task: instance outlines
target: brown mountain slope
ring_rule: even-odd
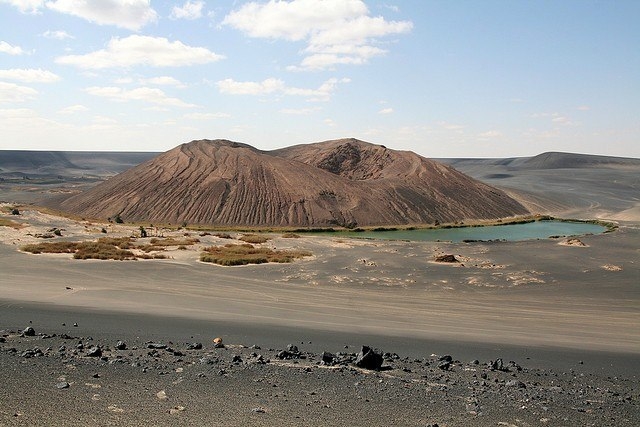
[[[58,208],[88,217],[107,218],[118,214],[127,221],[148,221],[156,223],[179,223],[219,225],[284,226],[318,226],[339,225],[348,226],[418,224],[455,221],[463,219],[491,219],[528,213],[526,209],[502,192],[472,179],[452,169],[409,152],[401,152],[355,140],[342,140],[299,146],[268,152],[258,150],[248,145],[222,140],[202,140],[184,144],[116,176],[88,191],[60,202]]]
[[[312,144],[294,146],[274,151],[276,155],[309,164],[357,182],[367,182],[369,187],[376,189],[376,196],[385,201],[389,208],[400,213],[407,222],[426,223],[436,220],[443,222],[451,222],[463,219],[489,219],[526,214],[527,209],[501,191],[480,182],[446,165],[422,157],[412,152],[390,150],[383,146],[371,144],[354,139],[341,139]]]

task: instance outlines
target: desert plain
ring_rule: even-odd
[[[640,165],[594,164],[579,156],[557,157],[541,165],[531,161],[445,160],[459,170],[506,191],[534,212],[564,218],[609,221],[617,228],[605,234],[511,242],[446,242],[386,241],[300,233],[294,239],[272,229],[265,247],[307,250],[313,255],[290,263],[224,267],[198,261],[201,248],[230,241],[190,227],[155,230],[165,237],[195,237],[198,242],[185,248],[166,247],[165,259],[126,261],[76,260],[69,254],[29,254],[19,249],[55,229],[61,230],[58,240],[90,240],[108,236],[136,235],[138,224],[116,224],[59,216],[37,207],[45,199],[94,184],[92,180],[6,180],[0,183],[2,218],[20,225],[0,227],[0,378],[0,425],[410,425],[421,426],[640,425]],[[384,356],[381,369],[366,369],[354,363],[363,346],[379,349]],[[436,256],[454,254],[459,263],[437,263]],[[228,231],[234,241],[246,232]],[[8,208],[17,206],[21,215],[11,215]]]

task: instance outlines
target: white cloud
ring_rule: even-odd
[[[576,124],[568,117],[563,114],[556,112],[550,113],[544,112],[542,113],[535,113],[530,115],[531,118],[545,118],[550,119],[550,122],[555,125],[564,125],[571,126]]]
[[[12,55],[21,55],[25,53],[22,48],[18,46],[14,46],[4,41],[0,41],[0,52],[5,53]]]
[[[357,18],[344,21],[340,23],[345,25],[332,25],[331,27],[312,33],[310,39],[310,45],[309,49],[312,51],[322,50],[336,46],[360,46],[365,45],[369,39],[407,32],[412,29],[412,24],[408,22],[387,21],[382,17],[358,16]]]
[[[229,25],[248,34],[252,37],[263,38],[284,39],[292,41],[299,41],[305,39],[312,33],[321,29],[329,28],[338,20],[353,18],[369,13],[365,4],[359,0],[328,0],[320,2],[316,0],[277,1],[271,0],[266,3],[250,2],[244,5],[239,9],[228,14],[223,21],[223,25]]]
[[[384,50],[369,46],[358,47],[345,45],[346,46],[334,46],[327,48],[325,52],[312,54],[303,59],[300,66],[288,66],[286,70],[293,71],[323,70],[339,64],[346,65],[360,65],[365,63],[371,58],[385,53]],[[349,49],[349,53],[345,52]],[[336,52],[341,50],[343,52]]]
[[[170,76],[157,76],[159,77],[148,78],[138,80],[142,84],[147,84],[163,86],[172,86],[180,88],[186,87],[186,85],[180,81]]]
[[[94,125],[111,125],[116,124],[119,122],[118,121],[110,117],[98,115],[94,116],[93,116],[91,120]]]
[[[377,113],[385,115],[388,114],[392,114],[394,112],[393,108],[384,108]]]
[[[0,3],[4,3],[9,4],[17,8],[20,12],[24,13],[28,13],[37,14],[44,5],[44,0],[0,0]]]
[[[148,24],[157,20],[157,13],[150,7],[150,0],[54,0],[45,2],[47,7],[62,13],[68,14],[79,17],[91,22],[101,25],[112,25],[136,31]]]
[[[3,70],[0,70],[0,79],[15,80],[30,83],[51,83],[60,80],[60,77],[52,72],[40,69],[7,69]]]
[[[73,114],[82,112],[90,110],[89,109],[89,108],[83,105],[77,104],[75,105],[69,106],[59,110],[59,113],[64,114]]]
[[[464,128],[464,126],[462,125],[454,124],[444,121],[440,121],[436,123],[442,128],[449,131],[462,132]]]
[[[0,80],[0,103],[6,103],[23,102],[34,98],[39,92],[34,89],[29,87],[21,86],[12,83],[2,82]]]
[[[503,137],[503,133],[501,131],[497,130],[491,130],[483,132],[482,132],[478,134],[477,139],[483,141],[491,140],[494,139],[501,138]]]
[[[347,78],[339,79],[333,78],[326,81],[319,87],[315,89],[288,87],[282,80],[274,78],[270,78],[260,82],[238,82],[232,79],[227,79],[216,82],[216,85],[221,93],[236,95],[257,95],[280,94],[294,96],[303,96],[308,98],[312,101],[328,101],[339,83],[347,83],[351,81]]]
[[[295,115],[308,115],[313,113],[319,110],[318,108],[303,108],[301,109],[281,109],[280,112],[284,114]]]
[[[565,125],[569,126],[574,124],[574,122],[569,118],[565,116],[559,115],[551,119],[552,123],[561,125]]]
[[[197,120],[208,120],[226,118],[231,118],[231,114],[218,112],[219,113],[192,113],[184,115],[184,118],[188,119]]]
[[[266,3],[249,2],[226,16],[222,23],[244,32],[251,37],[303,41],[307,42],[307,48],[302,51],[305,56],[300,66],[289,66],[288,70],[317,70],[326,69],[338,64],[364,64],[372,57],[384,55],[387,51],[377,46],[380,38],[394,34],[406,33],[412,29],[413,24],[409,21],[388,21],[381,17],[371,17],[365,3],[360,0],[297,0],[285,1],[271,0]]]
[[[0,109],[0,118],[5,119],[23,119],[36,117],[37,115],[35,111],[31,109]]]
[[[202,17],[202,10],[204,5],[204,1],[186,1],[182,7],[174,6],[171,13],[171,18],[176,19],[184,19],[193,20]]]
[[[168,97],[164,92],[159,89],[155,88],[142,87],[130,90],[126,90],[118,87],[88,87],[85,91],[91,95],[103,97],[117,101],[142,101],[157,105],[179,107],[194,107],[195,105],[186,103],[180,99]]]
[[[216,85],[221,93],[237,95],[262,95],[284,90],[285,86],[284,82],[281,79],[270,78],[260,82],[238,82],[232,79],[227,79],[216,82]]]
[[[156,37],[133,35],[125,38],[114,38],[110,40],[106,48],[83,55],[75,55],[63,56],[56,59],[57,63],[75,66],[86,69],[100,69],[118,67],[128,67],[138,65],[145,65],[159,67],[169,67],[186,66],[214,62],[224,58],[202,47],[194,47],[186,45],[179,41],[171,42],[167,39],[162,37]]]
[[[50,30],[46,30],[42,35],[43,37],[51,39],[63,40],[66,39],[74,39],[74,37],[66,32],[64,31],[58,30],[54,31]]]
[[[582,105],[577,107],[577,110],[582,111],[588,111],[590,110],[590,106],[586,105]]]
[[[394,12],[399,12],[399,10],[400,10],[398,6],[394,5],[385,4],[384,7]]]

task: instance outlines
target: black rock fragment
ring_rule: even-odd
[[[505,386],[509,387],[518,388],[526,388],[526,386],[523,382],[516,380],[510,380],[505,383]]]
[[[324,351],[322,354],[322,362],[324,365],[331,366],[334,364],[335,357],[332,353]]]
[[[166,349],[167,347],[167,345],[166,344],[156,343],[148,343],[147,346],[147,348],[152,349]]]
[[[438,363],[437,367],[442,370],[450,370],[452,363],[451,361],[443,360]]]
[[[364,369],[373,370],[378,370],[382,367],[383,359],[383,355],[380,350],[371,348],[367,346],[362,346],[361,352],[357,355],[355,363],[356,366]]]
[[[92,346],[94,347],[91,347],[87,350],[86,355],[89,357],[100,357],[102,356],[102,352],[101,348],[97,346]]]
[[[498,358],[494,361],[490,362],[490,364],[489,365],[491,370],[498,371],[506,371],[507,369],[505,368],[503,360],[500,358]]]

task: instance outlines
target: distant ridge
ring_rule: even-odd
[[[593,155],[558,152],[546,152],[533,157],[528,158],[519,164],[520,168],[535,169],[555,169],[582,168],[590,166],[596,167],[619,166],[636,166],[640,165],[640,159]]]
[[[18,174],[22,175],[48,177],[55,176],[65,176],[85,173],[100,176],[112,176],[156,156],[159,153],[135,152],[101,152],[79,151],[38,151],[16,150],[0,150],[0,176]]]
[[[157,223],[181,223],[229,226],[364,226],[421,224],[458,221],[468,219],[493,219],[528,214],[524,207],[501,191],[473,179],[450,167],[409,152],[397,151],[354,139],[341,139],[297,146],[271,151],[262,151],[248,145],[226,140],[200,140],[181,145],[120,174],[83,193],[72,196],[58,204],[58,208],[89,218],[107,218],[119,215],[127,221],[147,221]]]
[[[539,170],[550,169],[565,169],[595,167],[599,168],[628,166],[633,167],[640,166],[640,159],[620,157],[585,154],[558,152],[547,152],[531,157],[519,157],[492,159],[490,158],[464,158],[438,159],[438,161],[455,166],[460,165],[486,165],[503,166],[510,170],[530,170],[535,169]]]

